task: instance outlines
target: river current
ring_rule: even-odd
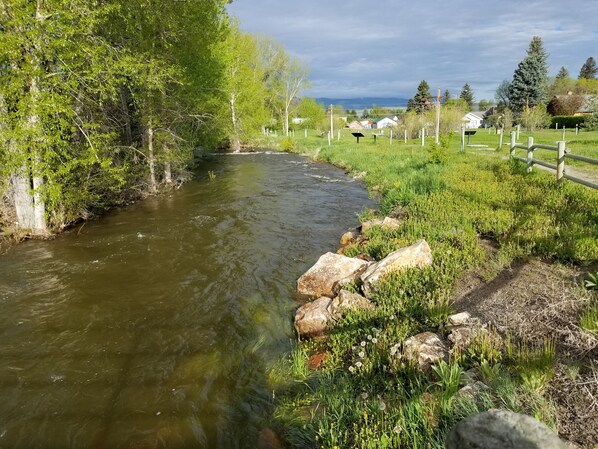
[[[363,186],[333,167],[288,154],[261,153],[217,156],[205,164],[196,179],[166,197],[151,198],[75,228],[50,241],[22,243],[0,258],[0,448],[210,448],[255,448],[258,432],[267,424],[273,396],[267,380],[268,369],[293,346],[292,316],[298,304],[294,295],[295,280],[325,251],[336,251],[341,233],[358,223],[357,214],[372,205]]]

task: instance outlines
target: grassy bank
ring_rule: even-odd
[[[349,257],[364,253],[376,260],[399,248],[425,237],[433,251],[434,265],[422,270],[410,270],[388,277],[374,300],[378,308],[373,312],[354,312],[338,323],[327,339],[300,342],[291,356],[272,369],[271,386],[277,398],[273,425],[292,448],[442,448],[447,431],[459,420],[472,413],[496,406],[530,414],[559,431],[565,418],[560,413],[557,382],[593,375],[598,369],[591,361],[596,354],[595,324],[597,293],[573,282],[568,274],[557,281],[567,283],[570,325],[576,327],[575,344],[565,341],[568,337],[559,330],[529,334],[489,324],[489,331],[475,338],[468,350],[452,352],[450,362],[423,374],[397,357],[397,347],[404,339],[421,331],[431,331],[447,337],[447,317],[455,306],[461,282],[473,274],[484,283],[490,283],[515,264],[538,259],[579,273],[595,271],[598,258],[598,192],[572,183],[557,185],[553,175],[545,172],[526,174],[523,166],[507,161],[508,146],[500,151],[468,148],[465,153],[459,153],[458,135],[438,146],[412,141],[407,143],[380,137],[376,145],[368,135],[358,146],[347,131],[329,147],[327,139],[301,133],[291,140],[267,138],[262,145],[284,147],[333,164],[362,179],[371,193],[380,196],[380,214],[401,218],[401,228],[391,231],[373,227],[361,242],[343,250]],[[597,157],[598,134],[584,133],[575,141],[576,153]],[[490,387],[474,395],[458,395],[466,370]],[[496,148],[499,137],[480,131],[471,142]],[[560,138],[554,130],[535,136],[536,142],[551,143]],[[317,371],[306,367],[315,354],[325,359]],[[595,434],[587,433],[574,440],[590,448]],[[566,423],[571,432],[576,432],[574,424]]]

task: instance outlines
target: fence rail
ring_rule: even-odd
[[[534,165],[538,165],[550,169],[555,170],[557,175],[557,181],[561,182],[566,179],[598,190],[598,184],[589,180],[566,174],[565,164],[567,158],[588,163],[598,166],[598,160],[580,155],[570,154],[570,150],[566,148],[566,141],[559,141],[556,146],[541,144],[534,144],[533,137],[528,137],[528,145],[516,144],[516,133],[511,131],[510,155],[511,159],[517,160],[526,163],[528,172],[532,171]],[[556,165],[540,160],[534,158],[534,150],[541,149],[553,151],[557,153]],[[523,149],[528,153],[526,158],[515,155],[515,149]]]

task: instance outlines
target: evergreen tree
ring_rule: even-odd
[[[547,54],[543,47],[542,41],[540,37],[534,36],[531,41],[525,57],[519,64],[514,74],[509,90],[509,99],[511,106],[515,113],[519,114],[526,108],[531,108],[543,102],[547,92],[548,69],[547,62]]]
[[[569,78],[569,71],[563,66],[562,66],[559,71],[557,75],[556,74],[556,79],[564,79]]]
[[[459,98],[464,100],[467,104],[469,109],[473,109],[474,99],[473,91],[472,90],[470,86],[466,83],[463,87],[461,92]]]
[[[578,79],[595,79],[598,72],[598,68],[595,60],[593,57],[589,57],[583,65],[582,65]]]
[[[442,98],[442,103],[445,104],[449,101],[451,100],[451,96],[449,91],[450,90],[446,89]]]
[[[423,79],[418,86],[416,94],[412,100],[411,104],[408,103],[408,111],[412,110],[419,114],[422,114],[429,110],[434,106],[431,100],[431,96],[428,83]]]

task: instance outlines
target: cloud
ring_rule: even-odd
[[[562,4],[550,0],[477,2],[473,7],[470,1],[423,0],[416,2],[381,0],[377,2],[328,0],[292,2],[268,0],[237,0],[229,6],[230,13],[240,19],[241,28],[248,32],[268,34],[283,43],[288,52],[304,60],[311,68],[312,89],[307,94],[315,96],[349,97],[354,96],[413,96],[420,81],[426,79],[433,90],[437,88],[448,89],[456,96],[465,82],[471,84],[477,99],[493,97],[495,89],[503,79],[510,79],[518,63],[524,56],[533,35],[541,36],[549,55],[550,73],[554,75],[564,65],[574,77],[589,56],[598,57],[598,22],[594,19],[598,14],[598,3],[585,0],[570,0],[565,11]]]

